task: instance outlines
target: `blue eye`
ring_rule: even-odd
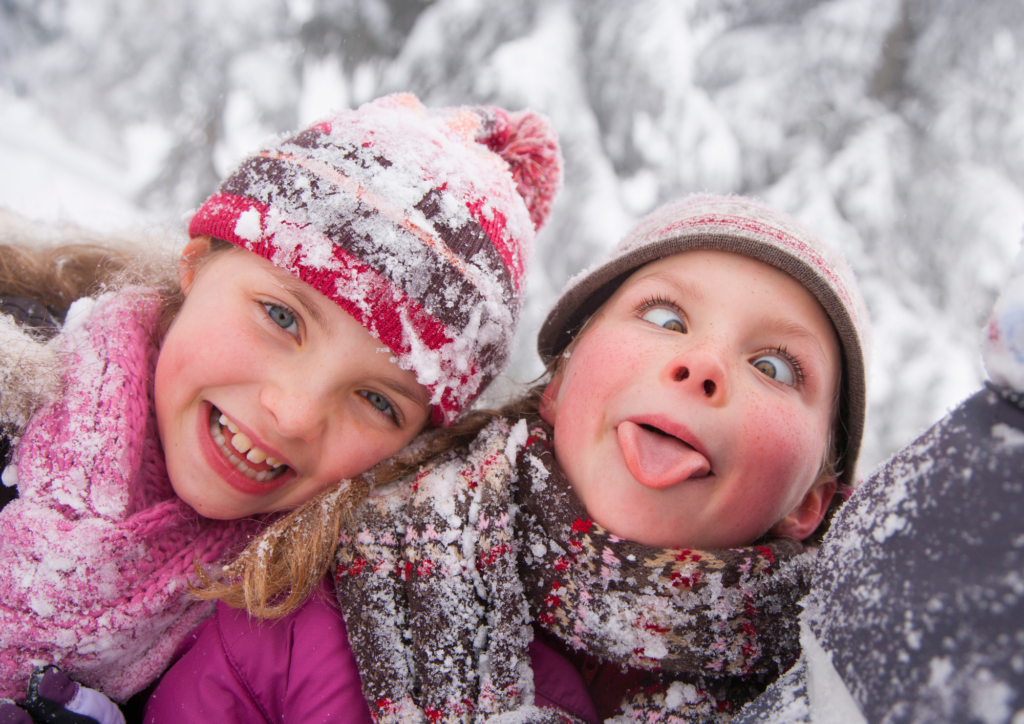
[[[396,415],[389,400],[379,393],[364,391],[359,393],[369,401],[372,406],[381,412],[395,419]]]
[[[642,316],[644,320],[666,329],[684,334],[686,333],[685,324],[680,316],[670,309],[661,306],[651,308],[645,311]]]
[[[292,334],[297,334],[298,330],[298,326],[294,315],[292,311],[286,307],[280,305],[269,303],[262,304],[266,310],[269,317],[278,326]]]
[[[792,386],[796,384],[799,376],[799,371],[794,368],[793,363],[778,355],[762,355],[752,361],[752,364],[757,370],[780,383]]]

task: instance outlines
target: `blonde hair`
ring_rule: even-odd
[[[17,237],[8,230],[0,234],[0,296],[29,298],[51,308],[67,309],[75,300],[136,284],[151,287],[163,298],[163,307],[157,331],[158,343],[184,303],[184,294],[179,284],[178,263],[190,264],[197,270],[217,254],[237,248],[227,241],[212,239],[205,253],[193,254],[180,262],[161,252],[140,250],[153,245],[149,240],[99,236],[72,228],[58,230],[57,244],[47,235],[27,233]]]
[[[77,299],[99,293],[125,274],[135,263],[135,257],[121,248],[89,242],[65,244],[48,248],[35,248],[7,243],[0,244],[0,296],[29,298],[49,307],[66,308]]]

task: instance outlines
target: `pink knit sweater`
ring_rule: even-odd
[[[0,696],[23,698],[29,672],[35,663],[56,663],[77,679],[117,700],[125,700],[160,675],[178,644],[195,625],[213,611],[213,603],[192,601],[186,583],[196,559],[208,564],[222,559],[255,531],[255,520],[215,521],[202,518],[173,494],[157,432],[153,403],[153,374],[159,350],[154,337],[161,304],[150,290],[133,288],[74,304],[63,332],[54,340],[64,364],[61,392],[34,413],[16,450],[15,468],[19,497],[0,512]]]

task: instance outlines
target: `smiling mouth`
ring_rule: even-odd
[[[209,428],[210,435],[220,451],[233,467],[248,478],[258,482],[269,482],[279,477],[289,469],[282,461],[268,455],[265,451],[253,446],[251,440],[243,433],[223,414],[214,406],[211,410]]]

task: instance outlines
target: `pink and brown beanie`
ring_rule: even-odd
[[[584,322],[634,271],[652,261],[688,250],[711,249],[743,254],[784,271],[806,287],[818,300],[833,324],[842,348],[842,375],[839,404],[838,446],[842,485],[855,487],[856,465],[863,436],[867,401],[866,363],[870,346],[870,325],[865,304],[852,271],[841,254],[790,217],[759,202],[739,196],[695,195],[663,206],[642,219],[603,261],[572,279],[542,325],[538,341],[539,352],[545,363],[562,353]]]
[[[527,266],[535,234],[547,219],[562,178],[561,156],[554,131],[544,118],[530,111],[510,112],[491,106],[427,109],[414,95],[394,94],[338,114],[306,129],[277,139],[241,164],[195,214],[189,225],[189,236],[209,235],[243,247],[289,271],[334,301],[391,349],[401,368],[412,370],[432,394],[432,424],[450,425],[504,367],[508,361],[523,300]]]

